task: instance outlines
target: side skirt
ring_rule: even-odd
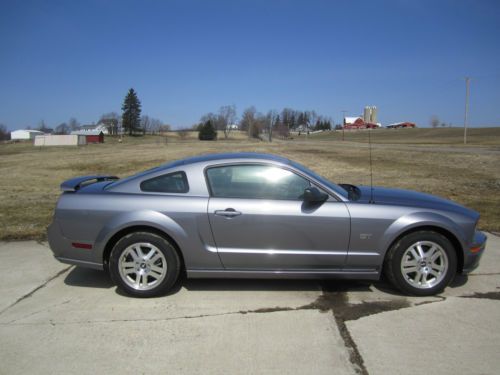
[[[288,271],[266,271],[244,270],[213,270],[187,269],[187,278],[239,278],[262,279],[326,279],[330,278],[335,279],[372,280],[378,280],[380,277],[380,272],[377,270],[349,270],[335,271],[327,270],[323,271],[317,270],[310,271],[306,270]]]

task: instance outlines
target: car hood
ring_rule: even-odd
[[[358,186],[360,193],[359,199],[355,202],[368,203],[371,201],[375,204],[420,207],[430,209],[442,210],[454,212],[474,218],[479,217],[478,213],[455,202],[433,195],[410,190],[387,188],[374,186],[372,194],[370,186]]]

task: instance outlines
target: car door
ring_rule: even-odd
[[[293,171],[284,167],[267,164],[248,164],[215,165],[205,170],[211,196],[208,205],[208,216],[220,258],[226,269],[251,270],[328,270],[342,268],[347,254],[350,231],[350,216],[345,204],[332,198],[320,204],[308,204],[303,201],[302,196],[305,188],[310,186],[311,182],[307,179]]]

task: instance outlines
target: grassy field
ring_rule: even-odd
[[[386,129],[375,129],[371,131],[371,140],[373,143],[396,144],[440,145],[442,144],[451,145],[463,145],[464,128],[444,128],[430,128]],[[467,131],[467,136],[468,143],[478,146],[500,146],[500,127],[492,128],[469,128]],[[344,141],[367,142],[368,138],[367,130],[344,130]],[[342,139],[342,132],[339,131],[310,134],[310,138],[316,140],[324,140],[333,141]]]
[[[369,185],[368,149],[354,142],[340,142],[337,135],[324,134],[284,141],[266,142],[246,140],[244,134],[233,133],[230,140],[220,140],[216,142],[201,142],[196,140],[196,134],[192,133],[183,141],[174,134],[164,137],[126,137],[121,144],[115,138],[107,138],[105,144],[79,147],[68,147],[36,148],[29,143],[0,144],[0,240],[44,238],[59,192],[59,184],[64,180],[75,176],[89,174],[116,174],[123,177],[168,161],[205,153],[245,151],[267,152],[281,155],[297,160],[334,181]],[[435,147],[429,150],[424,147],[401,147],[401,143],[453,145],[460,136],[454,133],[457,129],[429,129],[379,130],[383,132],[400,135],[386,137],[387,146],[372,149],[375,185],[390,186],[417,190],[434,194],[457,201],[479,211],[482,216],[480,227],[486,230],[500,232],[500,151],[500,128],[471,132],[471,143],[483,146],[479,147],[472,145],[458,152],[447,152],[448,145],[439,150]],[[382,138],[375,134],[378,130],[373,132],[375,143],[382,143]],[[361,141],[360,131],[349,140]],[[409,137],[402,131],[411,132],[415,136]]]

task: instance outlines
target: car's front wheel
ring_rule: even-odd
[[[138,297],[151,297],[165,294],[175,283],[178,278],[180,269],[180,261],[177,253],[174,247],[164,238],[156,234],[147,232],[135,232],[125,236],[118,241],[111,252],[109,264],[109,268],[112,279],[118,286],[128,294]]]
[[[455,275],[457,266],[457,257],[453,246],[449,240],[444,236],[436,232],[430,231],[418,231],[405,236],[399,240],[389,249],[384,266],[385,272],[388,278],[398,289],[407,294],[423,296],[433,295],[442,291],[452,280]]]

